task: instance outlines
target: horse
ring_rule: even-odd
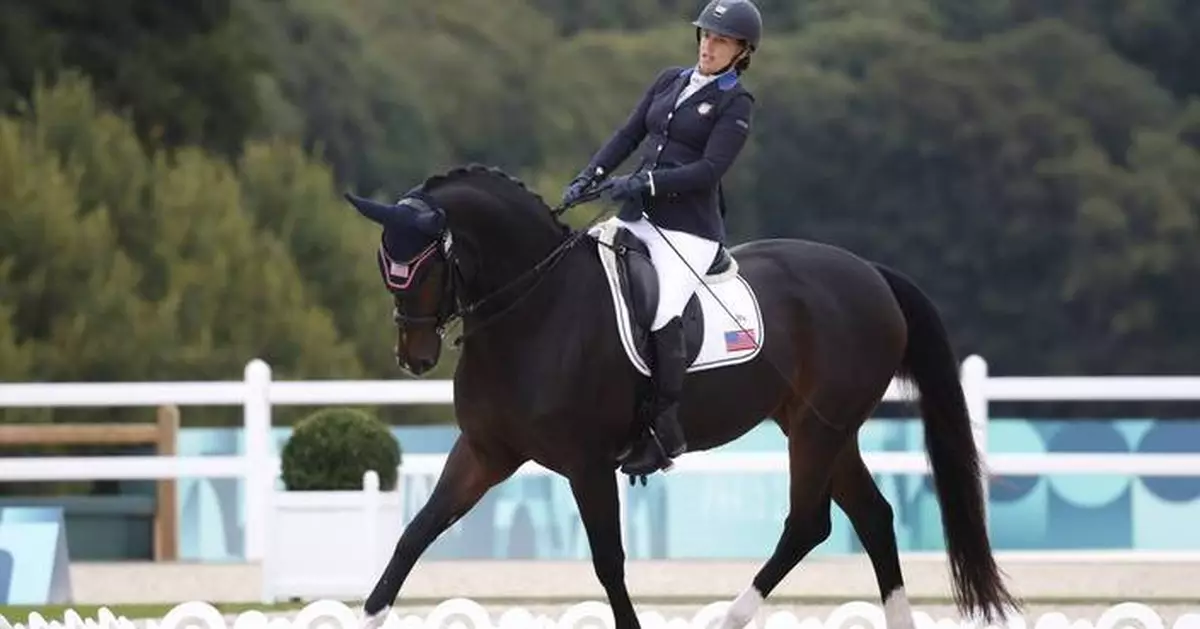
[[[640,627],[625,581],[625,555],[620,528],[617,467],[623,453],[649,439],[640,413],[646,394],[645,339],[656,288],[645,250],[612,220],[575,229],[518,179],[497,168],[471,164],[434,175],[389,204],[345,193],[360,215],[382,226],[377,265],[393,300],[398,367],[419,378],[439,363],[448,325],[460,322],[459,358],[453,378],[453,407],[460,430],[429,498],[402,533],[388,563],[362,606],[365,627],[380,626],[422,552],[496,485],[530,460],[566,478],[581,516],[595,575],[605,591],[617,629]],[[898,272],[831,245],[795,239],[763,239],[722,248],[686,309],[690,366],[678,413],[691,452],[711,449],[734,440],[768,418],[786,435],[789,466],[789,506],[777,544],[745,589],[728,605],[721,627],[745,627],[780,581],[831,533],[832,503],[846,514],[871,561],[889,628],[912,629],[890,506],[864,462],[856,435],[895,378],[915,386],[946,540],[954,600],[960,612],[992,621],[1018,606],[994,560],[986,528],[980,466],[953,349],[936,307],[914,282]]]

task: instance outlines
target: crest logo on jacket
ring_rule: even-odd
[[[703,102],[698,105],[697,110],[700,116],[705,116],[710,112],[712,108],[712,104],[707,102]]]

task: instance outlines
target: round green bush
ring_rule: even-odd
[[[401,446],[384,423],[372,415],[355,409],[343,408],[331,408],[318,411],[297,422],[293,433],[285,445],[281,454],[282,479],[288,491],[361,490],[363,474],[368,470],[374,470],[379,474],[381,491],[393,490],[397,480],[397,468],[401,460]]]

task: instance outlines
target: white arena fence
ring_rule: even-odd
[[[319,600],[286,615],[253,610],[226,619],[215,607],[203,602],[189,602],[176,606],[162,618],[135,621],[114,615],[106,608],[100,608],[97,618],[82,619],[74,610],[68,610],[61,620],[49,620],[36,613],[30,614],[26,623],[10,625],[0,616],[0,629],[357,629],[362,626],[361,612],[337,601]],[[570,607],[557,617],[534,613],[521,607],[511,607],[496,615],[471,599],[450,599],[438,605],[426,616],[391,612],[379,629],[586,629],[611,628],[613,624],[610,606],[597,602],[585,602]],[[1072,618],[1061,612],[1044,613],[1035,619],[1013,614],[1002,626],[1016,629],[1200,629],[1200,611],[1180,615],[1170,627],[1153,608],[1141,603],[1125,602],[1107,608],[1095,620]],[[789,611],[762,612],[746,629],[888,629],[881,606],[864,602],[841,604],[825,617],[813,616],[801,617]],[[639,618],[643,629],[706,629],[717,626],[729,603],[717,602],[703,607],[692,616],[667,616],[653,610],[640,613]],[[914,629],[977,629],[978,623],[946,617],[936,618],[923,611],[913,611]]]
[[[242,406],[246,443],[243,456],[25,457],[0,459],[0,479],[11,482],[91,480],[152,480],[172,478],[235,477],[245,479],[245,560],[262,561],[266,546],[269,497],[280,472],[280,459],[272,454],[269,439],[274,405],[314,406],[340,404],[388,405],[401,404],[451,404],[454,396],[450,380],[342,380],[274,381],[270,365],[256,358],[246,365],[242,381],[135,382],[131,383],[0,383],[0,407],[31,407]],[[989,377],[985,359],[972,355],[963,362],[960,374],[978,447],[990,473],[998,475],[1111,474],[1200,477],[1200,455],[1164,453],[987,453],[986,433],[991,401],[1200,401],[1200,377],[1180,376],[1158,377]],[[787,469],[786,453],[741,453],[695,452],[681,457],[672,473],[707,472],[781,472]],[[874,473],[928,473],[928,463],[923,453],[865,453],[865,460]],[[406,455],[400,473],[435,474],[444,466],[445,455]],[[908,400],[906,391],[894,381],[885,394],[885,401]],[[545,474],[549,471],[529,462],[517,474]]]

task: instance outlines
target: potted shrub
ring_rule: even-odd
[[[318,411],[298,422],[281,452],[281,476],[283,489],[274,491],[264,581],[273,597],[328,597],[357,598],[365,595],[381,571],[402,528],[398,470],[402,458],[400,445],[382,421],[367,412],[348,408],[331,408]],[[364,489],[364,478],[369,472],[377,475],[378,489]]]

